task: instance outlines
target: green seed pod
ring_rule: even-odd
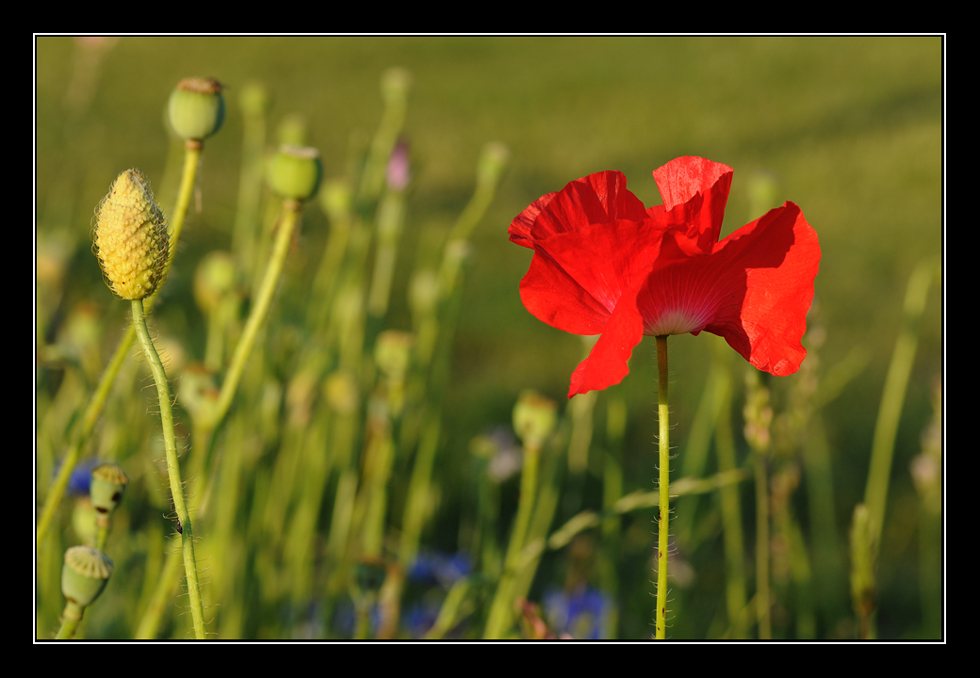
[[[273,191],[282,198],[300,201],[307,200],[317,193],[322,176],[322,164],[317,149],[284,145],[272,160],[269,170],[269,182]]]
[[[239,98],[239,103],[243,112],[246,117],[253,117],[257,118],[265,115],[270,105],[270,96],[267,88],[264,84],[256,82],[249,82],[241,90]]]
[[[62,575],[62,592],[67,601],[83,608],[94,602],[104,589],[114,567],[113,560],[97,549],[86,546],[75,546],[66,550]]]
[[[180,380],[178,399],[191,416],[195,423],[213,421],[217,410],[217,405],[220,395],[220,391],[217,387],[214,374],[201,363],[192,363],[186,367]]]
[[[382,74],[381,83],[381,91],[383,99],[389,106],[393,104],[403,106],[412,84],[412,77],[410,72],[403,68],[395,67],[389,69]]]
[[[225,114],[225,105],[222,93],[223,86],[216,80],[210,78],[192,77],[180,81],[170,97],[168,109],[171,124],[176,133],[186,140],[202,140],[213,135],[221,128]]]
[[[119,465],[106,463],[92,468],[90,488],[90,499],[94,508],[99,514],[103,515],[112,513],[121,501],[128,479],[127,475]]]
[[[513,423],[516,434],[527,448],[539,449],[554,429],[557,422],[557,403],[532,391],[524,391],[515,406],[513,413]]]
[[[340,223],[350,218],[353,200],[352,190],[348,182],[343,179],[334,179],[326,183],[323,190],[320,194],[320,203],[332,223]]]
[[[200,309],[206,314],[210,314],[217,310],[222,301],[235,291],[237,283],[237,272],[234,259],[230,253],[216,250],[209,253],[202,258],[195,272],[194,283],[194,297]]]
[[[143,299],[152,294],[164,281],[169,248],[169,239],[163,214],[156,203],[148,181],[139,171],[132,169],[121,173],[96,210],[96,224],[94,234],[94,251],[99,259],[105,279],[111,290],[122,299],[131,300]]]

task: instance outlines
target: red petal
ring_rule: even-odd
[[[645,220],[646,213],[642,202],[626,189],[626,177],[619,171],[605,171],[571,182],[542,207],[531,229],[531,235],[534,240],[539,241],[556,234],[579,230],[593,224],[604,224],[619,219]]]
[[[628,362],[634,348],[643,338],[643,319],[636,306],[636,289],[622,298],[611,316],[599,339],[586,359],[581,362],[572,375],[568,397],[594,390],[601,390],[619,383],[629,373]]]
[[[529,270],[520,283],[520,293],[522,301],[529,312],[540,320],[558,329],[580,335],[593,335],[601,333],[609,317],[609,311],[543,251],[536,251]]]
[[[756,221],[741,228],[716,246],[715,263],[724,273],[721,283],[727,290],[726,303],[722,304],[716,317],[705,329],[721,336],[756,368],[778,376],[786,376],[796,372],[807,353],[800,342],[806,329],[806,314],[813,298],[813,283],[818,270],[821,253],[816,232],[806,221],[800,208],[788,201],[784,206],[771,211]]]
[[[607,224],[599,224],[573,232],[561,233],[535,243],[535,255],[530,269],[521,284],[521,297],[527,309],[539,319],[559,329],[577,334],[596,334],[600,332],[626,290],[639,286],[660,259],[660,245],[664,230],[662,226],[649,220],[639,221],[618,220]]]
[[[733,173],[732,167],[702,158],[689,156],[675,159],[653,172],[671,222],[677,224],[687,224],[689,237],[696,238],[700,252],[708,253],[719,237]]]
[[[525,247],[533,249],[533,240],[531,237],[531,229],[535,220],[545,205],[546,205],[558,194],[553,192],[543,196],[529,205],[526,209],[513,220],[508,231],[510,241]]]

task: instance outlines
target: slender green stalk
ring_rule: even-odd
[[[768,476],[767,472],[768,458],[763,454],[757,452],[755,456],[755,472],[757,532],[756,549],[756,572],[757,586],[756,601],[760,639],[771,639],[770,601],[769,590],[769,507]]]
[[[164,614],[168,607],[168,602],[172,599],[177,580],[181,554],[176,536],[170,543],[171,548],[168,552],[163,565],[159,570],[155,579],[156,583],[151,596],[149,604],[146,608],[134,635],[135,639],[153,640],[157,638],[157,634]]]
[[[741,512],[738,486],[726,486],[719,489],[719,497],[722,515],[724,546],[726,565],[726,602],[731,638],[745,638],[745,630],[742,625],[742,612],[746,604],[745,562]],[[736,470],[736,455],[732,432],[730,411],[732,383],[730,372],[726,370],[717,385],[719,404],[715,435],[719,473],[732,472]]]
[[[72,639],[82,618],[84,609],[73,602],[69,601],[64,610],[62,623],[55,637],[58,640],[65,640]]]
[[[501,639],[509,628],[512,621],[513,611],[513,601],[511,593],[517,576],[523,550],[534,507],[537,484],[538,469],[540,458],[540,448],[533,446],[525,446],[518,511],[505,558],[505,567],[491,606],[484,634],[485,639]]]
[[[203,610],[194,551],[193,529],[183,494],[183,488],[180,473],[171,403],[171,395],[165,371],[151,339],[146,325],[142,300],[132,300],[133,323],[145,357],[150,367],[157,389],[164,440],[168,474],[173,502],[181,528],[183,558],[195,634],[198,639],[205,639]]]
[[[58,506],[64,496],[71,474],[79,460],[82,448],[87,441],[101,415],[120,368],[127,358],[135,340],[135,329],[131,326],[127,330],[105,370],[80,423],[73,433],[70,446],[56,479],[45,501],[37,527],[36,542],[38,549],[43,542]],[[188,141],[186,147],[184,167],[180,189],[171,221],[170,247],[167,268],[167,272],[172,264],[183,228],[195,181],[203,143]],[[146,313],[151,311],[159,289],[145,303]]]
[[[657,346],[658,368],[659,453],[659,507],[658,530],[658,567],[656,617],[656,639],[665,639],[667,594],[669,515],[669,466],[670,462],[669,433],[669,419],[667,335],[656,336]]]
[[[917,348],[919,325],[925,306],[930,285],[938,270],[938,264],[934,259],[919,262],[908,283],[904,307],[903,327],[898,337],[887,376],[876,425],[872,446],[871,460],[864,502],[867,507],[869,524],[873,543],[877,544],[881,537],[897,429]]]
[[[274,294],[279,282],[295,229],[301,213],[301,202],[286,199],[283,203],[283,214],[279,224],[273,251],[253,307],[223,382],[215,413],[207,428],[213,432],[224,418],[229,409],[260,329],[269,311]]]

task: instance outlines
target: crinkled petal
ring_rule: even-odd
[[[521,296],[526,307],[536,317],[559,329],[578,334],[598,334],[625,291],[638,285],[646,278],[653,267],[664,260],[659,248],[665,228],[650,220],[639,221],[617,220],[610,223],[594,225],[578,231],[559,234],[535,243],[535,255],[530,269],[521,284]],[[675,248],[677,255],[684,255]]]
[[[610,315],[610,311],[577,282],[543,250],[538,250],[533,257],[530,268],[520,284],[521,299],[528,311],[538,319],[558,329],[578,335],[593,335],[601,333]]]
[[[724,337],[729,344],[756,368],[778,376],[786,376],[796,372],[807,353],[800,342],[806,330],[806,316],[811,304],[821,255],[817,235],[796,204],[788,202],[732,234],[716,246],[712,264],[721,274],[717,283],[725,292],[725,301],[719,306],[716,316],[704,329]]]
[[[542,209],[557,195],[556,191],[543,196],[533,202],[514,219],[508,230],[510,241],[522,246],[533,249],[534,245],[534,241],[531,237],[531,228]]]
[[[686,156],[671,161],[653,172],[664,203],[664,208],[673,224],[687,224],[688,236],[696,240],[700,253],[707,253],[718,240],[720,233],[733,174],[732,168],[700,157]]]
[[[594,224],[604,224],[620,219],[642,220],[646,218],[646,212],[642,202],[626,188],[626,177],[619,171],[607,171],[593,174],[570,183],[543,205],[530,230],[531,237],[538,242],[553,235],[582,229]]]
[[[632,290],[621,298],[602,333],[586,359],[581,362],[572,375],[568,397],[594,390],[601,390],[619,383],[629,372],[628,361],[631,356],[633,348],[643,339],[643,321],[636,304],[636,290]]]

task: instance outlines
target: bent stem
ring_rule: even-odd
[[[195,635],[199,639],[205,638],[202,602],[194,552],[193,533],[191,522],[184,498],[179,466],[171,405],[171,396],[165,371],[151,339],[146,324],[142,300],[132,300],[133,326],[156,383],[165,445],[167,469],[173,502],[180,526],[182,551]]]
[[[665,639],[665,628],[667,593],[669,509],[669,423],[667,335],[656,336],[657,345],[658,373],[659,446],[659,508],[658,531],[658,566],[656,616],[656,639]]]

